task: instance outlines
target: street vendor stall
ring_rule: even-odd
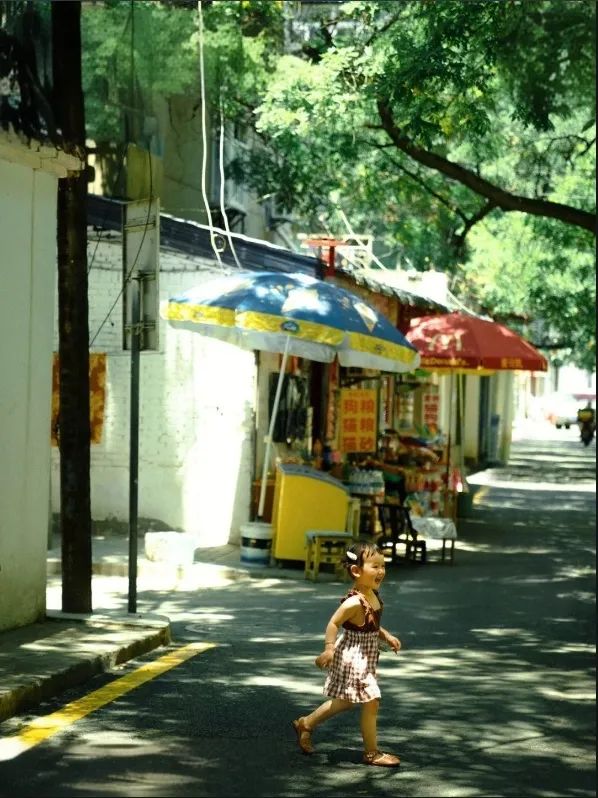
[[[431,387],[424,371],[398,376],[369,370],[340,369],[338,374],[331,374],[334,387],[330,400],[328,433],[333,452],[332,473],[343,481],[360,506],[360,533],[366,537],[380,533],[378,509],[385,501],[395,501],[411,506],[413,514],[439,516],[443,510],[444,464],[447,458],[446,437],[439,433],[437,425],[416,425],[405,408],[412,402],[412,391],[419,391],[418,406]],[[409,385],[409,391],[405,391],[405,384]]]
[[[413,319],[407,337],[420,350],[422,367],[439,375],[448,374],[450,378],[448,439],[446,449],[445,496],[452,501],[455,489],[459,492],[466,487],[463,459],[465,379],[467,375],[487,376],[499,371],[546,371],[548,362],[533,346],[509,329],[491,320],[482,318],[473,314],[453,312],[448,314],[424,317]],[[445,516],[455,517],[456,507],[445,506]]]
[[[209,281],[169,300],[162,308],[162,313],[173,327],[217,338],[243,348],[283,354],[271,407],[262,466],[256,524],[262,530],[275,433],[285,382],[288,387],[287,362],[294,356],[350,368],[382,369],[398,373],[410,371],[419,364],[419,353],[384,315],[359,297],[344,289],[300,273],[247,272],[237,271]],[[276,552],[281,545],[281,558],[290,551],[296,556],[301,552],[300,535],[297,531],[287,539],[284,524],[278,525],[277,520],[287,510],[286,504],[297,506],[310,500],[309,494],[301,498],[301,490],[278,490],[275,484],[272,514],[273,537],[272,546]],[[318,487],[321,494],[324,481],[303,478],[287,482]],[[250,541],[249,524],[244,524],[245,537]],[[344,507],[346,516],[349,503],[348,498]],[[287,423],[292,419],[287,412]]]

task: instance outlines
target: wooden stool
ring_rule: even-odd
[[[433,517],[412,517],[412,523],[418,534],[425,540],[442,540],[442,549],[441,558],[442,562],[446,562],[447,554],[447,541],[451,542],[448,551],[448,559],[451,565],[454,564],[454,554],[455,542],[457,538],[457,531],[455,523],[451,518]]]
[[[320,565],[324,563],[330,563],[334,565],[336,575],[342,578],[345,574],[343,565],[346,550],[354,540],[353,535],[347,532],[324,530],[308,530],[305,534],[305,539],[307,550],[305,565],[305,578],[314,581],[318,580]]]
[[[349,504],[347,514],[346,531],[352,534],[355,539],[359,538],[360,528],[361,502],[359,498],[351,497],[349,500]]]

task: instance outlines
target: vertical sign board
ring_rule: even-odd
[[[438,385],[429,385],[423,395],[422,400],[423,423],[431,430],[438,430],[439,424],[440,399]]]
[[[375,452],[377,448],[377,405],[376,390],[366,389],[341,389],[340,398],[339,451],[346,453],[368,453]]]
[[[123,349],[131,350],[131,327],[132,323],[133,283],[137,281],[139,293],[140,336],[138,348],[142,351],[158,349],[159,287],[158,281],[159,269],[159,200],[155,198],[129,202],[124,205],[123,218]]]

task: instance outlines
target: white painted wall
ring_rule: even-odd
[[[164,529],[181,529],[194,535],[198,546],[216,546],[240,541],[240,525],[249,519],[253,456],[256,371],[254,353],[190,332],[174,330],[160,319],[160,351],[141,353],[138,509],[139,517],[160,520]],[[101,236],[89,231],[89,283],[90,337],[95,339],[91,350],[107,353],[106,402],[102,442],[91,446],[91,504],[93,520],[112,520],[122,525],[128,522],[129,461],[130,354],[122,349],[122,304],[120,299],[95,337],[121,290],[122,273],[120,236]],[[164,300],[219,272],[216,265],[162,248],[160,255],[160,297]],[[53,449],[52,502],[55,513],[59,510],[59,453]]]
[[[548,379],[549,391],[555,390],[554,386],[558,383],[558,392],[564,394],[569,394],[596,393],[596,372],[590,372],[584,371],[571,364],[565,364],[558,369],[558,378],[554,366],[550,365],[549,370]]]
[[[480,378],[475,375],[467,375],[465,382],[465,412],[464,417],[465,421],[464,428],[464,457],[476,460],[479,452],[479,422]]]
[[[0,362],[0,456],[2,460],[0,487],[0,630],[14,628],[40,619],[45,612],[46,562],[50,465],[50,435],[52,336],[56,263],[56,177],[28,166],[0,160]]]
[[[510,456],[513,423],[515,407],[514,387],[515,385],[514,372],[510,371],[504,371],[496,373],[496,393],[495,412],[500,416],[498,450],[498,458],[501,463],[507,463]]]

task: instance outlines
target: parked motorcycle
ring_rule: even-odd
[[[594,425],[588,422],[585,422],[581,424],[580,436],[583,443],[587,448],[593,439],[594,435]]]
[[[595,431],[595,415],[594,410],[589,403],[586,407],[578,411],[577,418],[580,431],[581,440],[586,448],[590,444],[594,437]]]

